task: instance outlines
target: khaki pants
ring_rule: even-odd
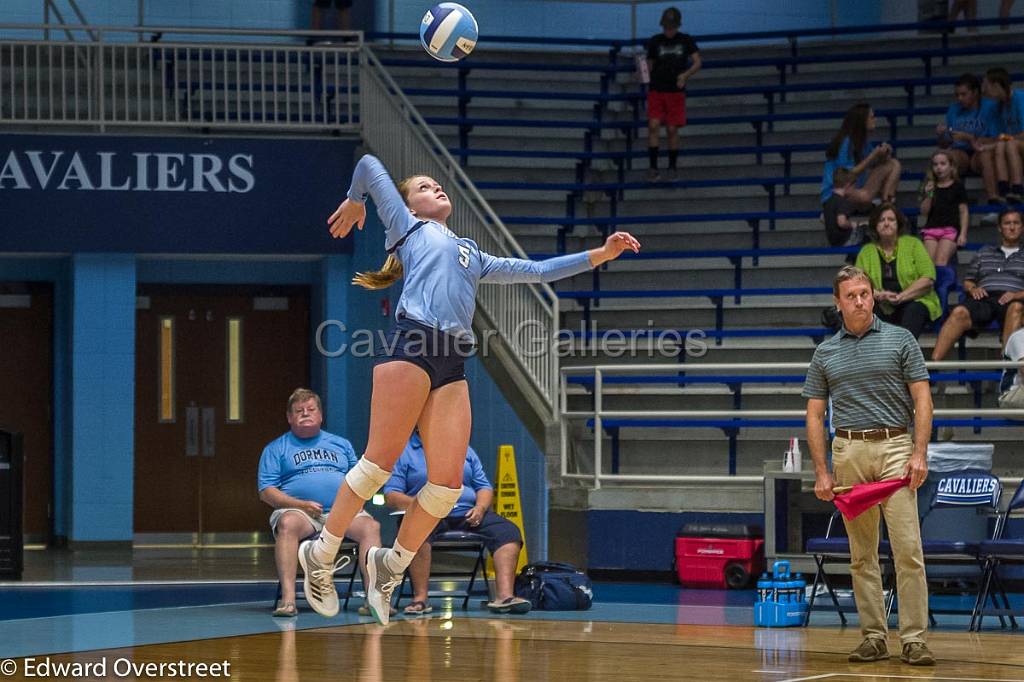
[[[881,504],[892,548],[896,571],[900,636],[902,643],[924,642],[927,628],[928,594],[921,542],[916,492],[904,486]],[[884,639],[888,635],[878,551],[880,529],[879,506],[874,506],[851,521],[844,520],[850,543],[852,584],[863,637]],[[901,478],[913,449],[913,442],[908,434],[881,441],[873,442],[836,438],[833,442],[832,456],[833,475],[837,486]]]

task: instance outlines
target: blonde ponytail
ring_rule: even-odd
[[[385,262],[379,271],[369,272],[358,272],[351,282],[366,289],[383,289],[390,286],[403,276],[403,268],[401,263],[394,254],[389,254]]]
[[[403,266],[397,257],[393,254],[389,254],[381,269],[373,272],[359,273],[352,279],[352,283],[370,290],[387,288],[403,277]],[[397,185],[397,189],[404,200],[408,203],[408,195],[411,189],[413,180],[423,176],[419,175],[414,175],[401,180]]]

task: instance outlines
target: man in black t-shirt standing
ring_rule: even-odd
[[[647,100],[649,157],[650,167],[648,178],[653,181],[659,179],[658,164],[660,127],[662,123],[666,124],[669,149],[668,166],[670,179],[675,179],[678,150],[678,128],[686,125],[685,96],[686,83],[701,67],[702,63],[697,45],[690,35],[680,32],[681,14],[677,8],[671,7],[664,11],[660,21],[663,31],[650,39],[646,46],[648,65],[651,76]]]

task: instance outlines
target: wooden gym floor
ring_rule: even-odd
[[[227,663],[231,680],[274,680],[278,682],[357,680],[361,682],[392,680],[495,680],[499,682],[637,680],[763,680],[794,682],[798,680],[890,680],[919,679],[968,681],[1024,680],[1024,639],[1014,634],[933,632],[930,643],[939,660],[936,668],[914,668],[894,658],[882,663],[853,665],[846,662],[846,653],[859,642],[855,629],[820,628],[767,630],[741,626],[646,624],[612,622],[539,620],[530,618],[474,618],[445,615],[414,620],[402,619],[384,628],[372,623],[298,630],[293,622],[281,623],[283,629],[268,633],[45,656],[51,665],[75,662],[94,666],[105,660],[109,677],[128,666],[121,658],[137,663]],[[12,679],[25,679],[25,659],[15,659],[19,672]],[[898,639],[891,638],[890,649],[897,652]],[[37,667],[44,657],[36,656],[31,663]]]

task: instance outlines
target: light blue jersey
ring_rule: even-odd
[[[1000,127],[999,132],[1015,136],[1024,132],[1024,91],[1017,89],[1011,91],[1010,101],[997,108]]]
[[[358,462],[353,447],[347,439],[322,430],[317,436],[307,439],[299,439],[290,431],[268,444],[261,455],[258,473],[258,491],[273,486],[291,497],[318,502],[322,505],[325,514],[329,511],[345,475]]]
[[[396,311],[396,317],[405,317],[453,335],[474,340],[472,328],[477,286],[481,281],[505,284],[550,282],[585,272],[592,269],[586,252],[539,261],[496,257],[481,251],[473,240],[459,237],[443,225],[434,221],[427,221],[417,229],[412,229],[422,222],[412,215],[383,165],[377,158],[365,154],[355,168],[348,198],[363,203],[369,194],[386,229],[385,249],[395,253],[403,265],[404,286]]]
[[[955,101],[949,108],[946,115],[946,124],[949,132],[960,132],[967,133],[976,137],[996,137],[1001,131],[1002,123],[999,119],[998,106],[995,101],[987,98],[982,98],[976,108],[970,109],[961,108]],[[952,143],[953,149],[972,150],[971,142],[958,140]]]
[[[850,137],[845,137],[842,142],[835,159],[826,159],[823,174],[820,196],[821,203],[825,203],[833,192],[833,175],[835,170],[840,167],[848,169],[854,168],[858,162],[854,157]],[[877,144],[866,141],[861,151],[860,160],[866,159]],[[857,188],[863,186],[867,176],[862,172],[857,178],[856,183]]]
[[[414,432],[401,455],[393,468],[391,476],[382,488],[381,493],[398,492],[414,497],[428,481],[426,458],[419,434]],[[481,489],[494,489],[483,469],[480,459],[473,449],[469,446],[464,467],[462,494],[449,516],[463,516],[471,510],[476,503],[477,494]]]

